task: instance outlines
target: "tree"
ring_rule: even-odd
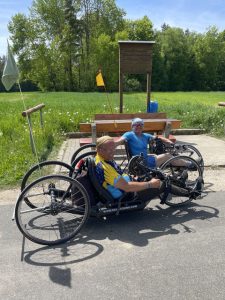
[[[161,46],[160,52],[161,58],[161,65],[163,61],[163,69],[164,71],[162,75],[163,81],[163,86],[164,84],[163,90],[169,90],[173,91],[178,90],[185,90],[185,86],[187,78],[188,68],[190,57],[189,46],[186,39],[184,31],[179,28],[166,27],[162,32],[158,33],[158,42]]]
[[[216,84],[218,68],[221,60],[221,40],[218,31],[216,27],[212,27],[203,35],[199,36],[194,46],[194,51],[196,59],[196,63],[198,64],[199,70],[199,87],[203,90],[207,90],[216,89],[217,84]]]

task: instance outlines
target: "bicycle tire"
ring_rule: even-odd
[[[34,174],[35,172],[40,170],[40,174],[42,175],[43,173],[43,168],[46,166],[57,166],[64,167],[67,171],[68,169],[68,175],[72,174],[73,170],[73,168],[69,165],[66,163],[60,161],[56,161],[52,160],[53,161],[48,160],[50,161],[44,161],[39,163],[35,165],[30,169],[28,171],[24,176],[22,180],[21,187],[21,191],[29,184],[34,180],[28,183],[29,179],[32,178],[32,174],[34,177]],[[33,204],[27,198],[27,204],[30,205],[31,208],[34,208]],[[46,175],[50,175],[51,173],[51,172],[48,174],[44,174]],[[38,177],[43,177],[43,176],[38,175],[40,176]]]
[[[85,149],[90,148],[96,148],[96,144],[94,143],[89,143],[91,144],[87,144],[82,146],[77,150],[73,153],[71,160],[71,165],[73,162],[76,158],[79,153]]]
[[[80,160],[85,158],[89,156],[93,156],[96,155],[97,151],[95,150],[91,151],[90,151],[82,154],[76,158],[75,159],[71,164],[71,166],[73,170],[72,173],[70,170],[69,176],[72,177],[72,175],[77,164]]]
[[[55,245],[64,243],[75,237],[78,232],[83,228],[90,214],[90,200],[87,192],[79,182],[69,177],[61,175],[49,175],[40,178],[33,182],[24,189],[20,195],[16,204],[15,211],[15,215],[16,223],[19,229],[24,236],[33,242],[44,245]],[[32,195],[35,203],[35,208],[30,208],[25,201],[27,194]]]
[[[192,145],[188,144],[186,145],[182,145],[183,149],[184,148],[181,152],[183,155],[183,152],[185,156],[186,155],[196,160],[193,156],[193,153],[189,153],[191,154],[189,155],[185,154],[185,148],[187,148],[187,151],[189,149],[195,152],[194,153],[196,153],[198,159],[197,163],[198,163],[202,171],[203,174],[204,170],[204,160],[201,153],[200,152],[197,148]]]
[[[163,164],[160,168],[163,173],[170,177],[171,185],[172,185],[170,194],[167,198],[165,202],[168,206],[176,207],[183,206],[187,204],[193,200],[191,195],[191,191],[195,188],[198,179],[202,177],[202,170],[198,164],[195,160],[188,156],[183,156],[179,155],[171,158]],[[173,165],[176,160],[180,162],[181,161],[191,162],[194,170],[192,170],[187,166],[183,166]]]

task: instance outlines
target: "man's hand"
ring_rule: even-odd
[[[151,188],[156,188],[157,189],[158,188],[159,189],[161,185],[161,183],[160,179],[152,178],[149,182]]]

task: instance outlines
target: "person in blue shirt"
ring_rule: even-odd
[[[152,168],[157,167],[161,165],[165,162],[172,157],[172,155],[168,153],[166,153],[158,155],[152,154],[148,154],[148,146],[149,142],[155,138],[154,136],[148,133],[143,133],[144,123],[143,119],[138,118],[136,118],[132,120],[131,127],[132,130],[123,134],[120,139],[116,141],[116,146],[120,145],[120,144],[124,143],[125,139],[128,143],[128,146],[132,156],[143,154],[147,162],[148,166]],[[169,139],[162,137],[160,137],[161,140],[166,143],[172,143]]]

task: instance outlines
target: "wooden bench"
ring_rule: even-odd
[[[124,114],[97,114],[95,115],[93,123],[80,123],[80,132],[90,132],[92,136],[92,142],[96,143],[96,138],[97,134],[116,134],[114,133],[120,134],[131,130],[131,125],[132,119],[138,117],[144,119],[144,131],[154,133],[161,134],[168,138],[170,134],[171,129],[175,129],[180,128],[181,122],[180,120],[167,118],[166,113],[146,113]]]

